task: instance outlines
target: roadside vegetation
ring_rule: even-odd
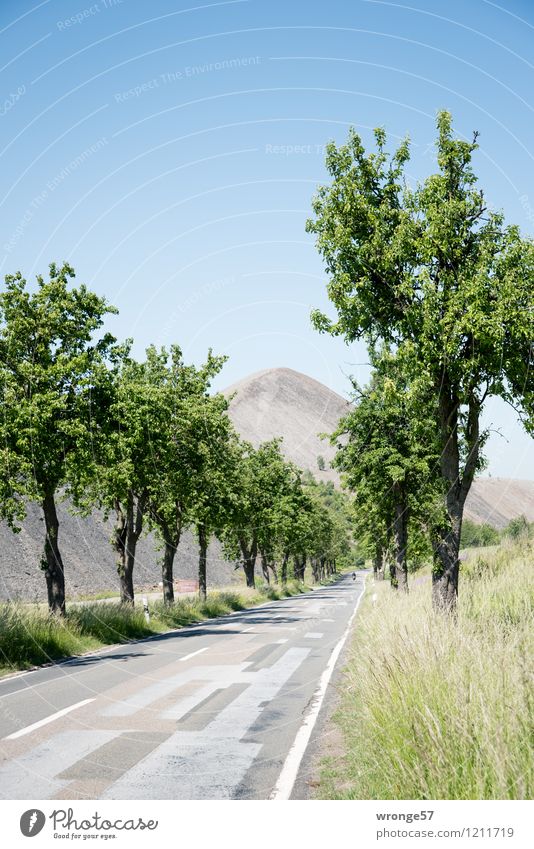
[[[534,793],[534,762],[532,755],[534,724],[534,572],[532,568],[534,540],[525,533],[519,542],[505,541],[498,549],[476,556],[476,552],[460,567],[465,588],[458,603],[457,617],[434,617],[428,592],[430,577],[427,569],[417,575],[408,594],[392,594],[386,583],[369,581],[348,663],[343,675],[339,707],[334,718],[343,739],[337,752],[323,761],[317,797],[333,799],[530,799]]]
[[[68,496],[72,509],[86,516],[97,508],[114,521],[111,543],[115,554],[121,603],[134,606],[137,543],[143,533],[153,530],[160,544],[163,601],[170,606],[174,601],[174,569],[184,529],[191,529],[198,541],[198,586],[200,599],[206,603],[209,577],[208,544],[214,535],[222,542],[227,555],[243,570],[248,588],[253,588],[261,564],[262,582],[286,585],[291,578],[302,582],[306,567],[311,565],[317,582],[334,573],[337,566],[350,565],[353,542],[350,526],[339,520],[339,499],[326,499],[320,487],[312,487],[298,468],[283,457],[280,438],[255,446],[239,438],[228,415],[229,398],[210,389],[227,358],[208,351],[203,365],[187,364],[177,343],[168,349],[149,346],[140,361],[131,355],[132,339],[121,343],[102,329],[107,316],[117,310],[84,286],[70,285],[75,273],[69,265],[50,264],[48,279],[38,277],[36,286],[29,285],[20,272],[6,277],[0,296],[0,389],[3,403],[0,424],[0,517],[18,534],[30,500],[40,505],[43,522],[43,554],[33,567],[42,569],[51,614],[66,616],[65,575],[70,565],[63,562],[61,534],[56,502]]]
[[[180,599],[169,605],[160,601],[150,605],[150,621],[147,622],[141,605],[125,605],[118,602],[96,602],[71,605],[64,617],[51,616],[43,606],[6,603],[0,605],[0,675],[56,660],[97,650],[105,645],[125,643],[228,614],[264,603],[305,592],[307,588],[303,583],[288,581],[285,586],[262,585],[257,588],[222,591],[209,593],[205,601],[193,596]]]
[[[465,503],[475,477],[485,466],[484,446],[490,433],[481,423],[486,400],[496,396],[511,404],[528,432],[534,435],[534,241],[492,207],[473,167],[479,145],[477,131],[468,140],[454,132],[451,114],[440,110],[436,122],[436,170],[415,183],[410,174],[411,142],[407,139],[391,149],[384,128],[374,130],[374,144],[369,152],[353,127],[345,144],[328,143],[325,162],[330,182],[319,187],[312,203],[313,214],[306,227],[314,236],[328,276],[327,291],[332,308],[327,314],[315,309],[311,318],[317,330],[353,342],[361,339],[367,346],[373,374],[365,387],[353,380],[354,408],[344,417],[332,439],[338,449],[336,464],[354,497],[357,537],[366,544],[377,574],[387,561],[394,588],[408,591],[410,565],[432,557],[432,595],[435,612],[455,613],[459,588],[459,555]]]

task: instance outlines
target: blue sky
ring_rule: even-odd
[[[409,133],[414,149],[409,171],[415,180],[432,171],[435,113],[444,106],[452,111],[458,133],[467,136],[479,129],[481,148],[475,163],[489,200],[527,233],[534,234],[534,3],[523,0],[495,3],[484,0],[409,0],[405,3],[357,0],[323,3],[241,0],[216,3],[120,0],[0,0],[1,89],[0,106],[0,262],[2,275],[20,269],[30,280],[53,260],[69,260],[79,279],[106,296],[121,312],[108,324],[118,337],[134,336],[138,355],[148,343],[181,345],[187,358],[200,363],[209,345],[230,358],[218,384],[222,387],[264,367],[287,366],[309,374],[344,395],[349,391],[348,373],[365,379],[365,349],[316,334],[308,322],[311,307],[327,308],[322,263],[304,227],[315,185],[326,179],[323,150],[328,139],[342,141],[353,124],[369,142],[372,127],[385,126],[393,142]],[[534,478],[532,443],[522,432],[514,412],[496,400],[489,403],[484,421],[495,430],[488,445],[491,475]]]

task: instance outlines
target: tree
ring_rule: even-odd
[[[193,406],[194,416],[190,421],[193,437],[187,459],[187,471],[194,494],[189,512],[191,523],[195,528],[199,546],[199,597],[205,601],[207,594],[207,552],[210,539],[215,532],[221,538],[235,514],[239,476],[238,466],[239,450],[238,437],[227,414],[229,400],[220,394],[204,397],[202,403]]]
[[[142,533],[148,506],[148,496],[154,473],[153,459],[150,450],[151,440],[163,430],[165,410],[159,405],[160,398],[154,374],[164,365],[164,356],[150,348],[145,362],[137,362],[126,353],[118,368],[114,371],[108,399],[105,405],[106,413],[105,420],[95,445],[96,470],[94,487],[89,487],[84,499],[86,508],[96,503],[104,509],[105,515],[114,514],[115,522],[111,541],[117,556],[117,571],[119,579],[121,603],[134,605],[134,590],[133,577],[137,543]]]
[[[378,353],[371,351],[371,358],[374,368],[369,385],[361,390],[354,380],[355,405],[341,421],[330,441],[338,446],[334,464],[342,473],[344,482],[355,494],[355,509],[364,517],[359,528],[374,544],[375,572],[379,571],[385,551],[392,545],[391,577],[393,586],[408,591],[408,546],[410,525],[427,519],[435,497],[433,487],[438,457],[435,446],[431,408],[420,381],[410,381],[407,376],[410,370],[405,357],[396,356],[384,348]]]
[[[150,411],[149,440],[147,447],[150,453],[153,469],[147,488],[147,511],[150,524],[156,531],[163,545],[162,578],[164,603],[171,604],[174,600],[173,565],[183,529],[190,523],[192,510],[196,496],[194,468],[199,444],[203,437],[206,404],[209,404],[208,393],[211,380],[221,369],[225,361],[225,357],[215,357],[210,350],[206,363],[198,369],[193,365],[184,365],[180,347],[172,346],[169,355],[163,348],[159,355],[153,347],[147,350],[147,358],[152,364],[149,375],[153,386],[155,404]]]
[[[486,434],[480,431],[480,416],[486,398],[498,395],[516,407],[528,427],[532,427],[532,399],[534,395],[534,315],[532,294],[534,277],[534,242],[521,236],[517,226],[505,226],[503,214],[489,210],[472,168],[472,158],[478,146],[476,132],[472,141],[462,141],[453,136],[451,115],[444,111],[438,114],[437,172],[413,188],[404,175],[410,152],[407,140],[389,157],[384,129],[375,130],[376,152],[367,154],[359,136],[351,129],[346,146],[328,145],[326,164],[333,182],[320,188],[313,204],[315,219],[308,222],[307,229],[317,235],[317,245],[329,273],[328,293],[338,315],[335,321],[315,310],[312,318],[318,330],[344,336],[347,341],[363,338],[373,343],[380,339],[399,347],[413,345],[418,374],[427,381],[438,410],[437,426],[444,511],[433,532],[434,561],[433,596],[436,609],[455,610],[458,588],[460,535],[465,500],[481,461],[481,451]]]
[[[512,519],[508,524],[504,530],[504,534],[514,540],[517,540],[527,536],[529,534],[531,527],[523,514]]]
[[[280,567],[280,580],[284,586],[288,581],[288,565],[291,557],[298,557],[302,549],[301,540],[306,531],[306,525],[303,526],[304,514],[310,507],[310,502],[303,489],[301,471],[292,466],[292,474],[287,489],[273,506],[273,525],[275,529],[277,555],[281,562]]]
[[[311,501],[311,511],[310,515],[307,547],[315,579],[324,580],[328,574],[332,574],[339,568],[353,568],[356,564],[356,552],[353,539],[353,517],[349,498],[344,492],[337,490],[332,482],[319,482],[312,478],[307,478],[304,484],[305,494]]]
[[[240,455],[236,464],[238,471],[238,481],[232,519],[225,532],[225,543],[227,552],[232,555],[240,554],[248,587],[255,587],[255,566],[258,552],[261,556],[264,576],[269,581],[269,567],[274,572],[274,552],[277,540],[278,526],[278,503],[289,492],[294,474],[293,467],[282,457],[279,438],[261,444],[256,450],[250,443],[241,443]]]
[[[493,545],[497,545],[500,541],[500,533],[494,528],[487,524],[478,524],[464,517],[462,525],[461,544],[462,548],[467,547],[476,547]]]
[[[19,273],[5,277],[5,289],[0,295],[0,379],[4,403],[1,423],[1,512],[14,531],[25,515],[25,500],[40,502],[45,525],[45,541],[41,566],[45,575],[50,612],[65,614],[65,584],[64,567],[59,546],[59,524],[56,507],[58,493],[67,494],[74,490],[92,467],[92,428],[98,419],[99,409],[93,402],[98,393],[98,383],[107,379],[106,360],[114,357],[117,350],[114,337],[107,333],[95,342],[94,334],[102,325],[106,314],[116,312],[106,301],[85,287],[69,288],[69,280],[76,275],[67,263],[60,267],[50,264],[48,281],[38,275],[36,291],[28,291],[26,280]]]

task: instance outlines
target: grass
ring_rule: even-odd
[[[158,601],[150,605],[150,623],[146,622],[141,605],[130,608],[117,603],[88,603],[71,605],[64,619],[49,616],[40,604],[33,606],[14,603],[0,604],[0,675],[5,674],[62,658],[79,655],[106,645],[131,641],[237,611],[263,603],[304,592],[307,587],[293,582],[285,586],[260,586],[256,590],[222,591],[209,593],[205,603],[194,597],[181,598],[169,607]]]
[[[334,718],[342,735],[341,752],[324,759],[316,797],[332,799],[530,799],[534,793],[534,578],[532,541],[518,546],[506,545],[469,560],[462,571],[457,621],[433,614],[430,602],[430,580],[415,583],[407,597],[397,597],[386,584],[370,584],[360,612],[354,642],[341,687],[340,705]]]

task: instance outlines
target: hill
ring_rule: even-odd
[[[312,378],[288,368],[274,368],[253,374],[225,390],[226,395],[235,394],[230,406],[230,415],[240,435],[255,445],[277,436],[283,436],[282,447],[286,457],[304,469],[309,469],[318,479],[331,480],[339,486],[339,473],[327,467],[336,450],[317,435],[322,432],[330,433],[334,431],[339,420],[349,409],[348,401]],[[512,518],[524,514],[529,521],[534,521],[534,481],[493,478],[479,478],[474,482],[466,504],[466,516],[478,524],[487,523],[498,529],[505,527]],[[318,455],[325,459],[326,471],[320,471],[317,464]]]
[[[340,419],[349,409],[349,403],[336,393],[314,379],[288,368],[276,368],[258,372],[224,390],[225,395],[235,394],[230,406],[230,416],[237,430],[242,437],[255,445],[278,436],[283,436],[282,449],[287,458],[303,469],[309,469],[317,479],[339,481],[338,473],[328,467],[336,452],[327,439],[321,439],[319,433],[330,433],[334,431]],[[325,471],[318,469],[318,456],[325,459]]]
[[[110,543],[112,522],[104,522],[102,515],[96,512],[86,519],[72,515],[65,502],[58,502],[60,548],[65,568],[66,592],[68,599],[110,591],[119,592],[114,552]],[[19,534],[13,534],[4,522],[0,523],[0,599],[23,600],[41,602],[46,600],[45,580],[39,566],[44,540],[44,527],[39,506],[29,503],[27,517]],[[161,580],[160,553],[152,534],[140,538],[137,548],[134,578],[136,590],[156,588]],[[224,560],[218,541],[212,541],[208,553],[208,586],[224,586],[241,580],[241,572],[234,571],[234,564]],[[191,533],[185,532],[177,553],[175,568],[175,578],[196,578],[198,573],[198,546]]]

